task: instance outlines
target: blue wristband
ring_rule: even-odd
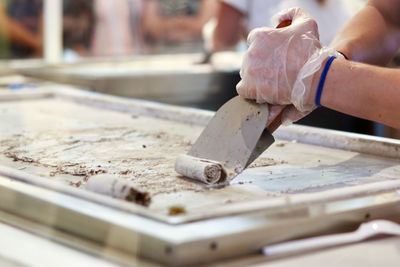
[[[321,103],[320,103],[323,90],[327,74],[331,65],[333,61],[336,57],[334,56],[330,56],[330,57],[326,63],[322,72],[317,89],[315,99],[315,103],[317,107],[321,107]]]

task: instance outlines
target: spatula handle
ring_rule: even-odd
[[[278,24],[276,28],[283,28],[291,25],[292,21],[293,20],[284,20],[282,21]]]
[[[284,107],[280,113],[274,118],[272,122],[268,124],[267,128],[270,133],[272,134],[282,123],[282,116],[284,112],[287,107]]]

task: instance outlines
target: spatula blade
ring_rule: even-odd
[[[199,158],[207,159],[219,162],[228,170],[233,170],[233,173],[228,173],[228,178],[232,178],[242,171],[249,164],[268,147],[275,141],[272,135],[266,130],[264,131],[268,118],[269,113],[267,104],[258,104],[253,101],[245,99],[239,96],[236,96],[222,106],[216,113],[190,150],[188,155]]]

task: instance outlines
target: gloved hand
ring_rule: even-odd
[[[329,56],[334,55],[341,57],[334,49],[322,46],[319,40],[317,23],[302,10],[298,8],[291,8],[277,15],[278,21],[291,20],[292,24],[284,28],[259,28],[252,31],[248,37],[249,48],[245,55],[240,73],[242,79],[237,86],[237,90],[240,95],[246,98],[256,99],[258,103],[266,103],[277,105],[293,105],[286,109],[283,115],[283,123],[293,122],[303,117],[316,108],[314,101],[316,88],[311,87],[314,75],[318,71]],[[284,107],[272,107],[270,118],[275,116]]]

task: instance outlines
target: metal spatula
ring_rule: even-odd
[[[281,123],[281,117],[282,111],[266,129],[269,113],[268,104],[258,104],[254,101],[245,99],[240,96],[236,96],[221,107],[214,116],[197,140],[187,155],[183,155],[178,158],[175,164],[175,170],[179,173],[189,178],[195,179],[208,184],[226,184],[240,173],[270,146],[275,142],[272,134]],[[290,25],[290,21],[284,21],[277,27],[283,27]]]
[[[258,104],[254,101],[245,99],[240,96],[236,96],[225,104],[219,109],[193,145],[188,154],[178,157],[175,166],[177,172],[189,178],[196,179],[208,184],[226,184],[239,174],[270,146],[275,142],[272,134],[281,124],[281,117],[282,111],[265,129],[269,114],[268,104]]]
[[[284,242],[267,246],[263,250],[264,254],[270,256],[290,255],[309,251],[318,250],[331,247],[359,242],[378,235],[389,235],[400,236],[400,225],[394,222],[386,220],[375,220],[361,224],[358,229],[352,232],[335,234],[302,239]]]

